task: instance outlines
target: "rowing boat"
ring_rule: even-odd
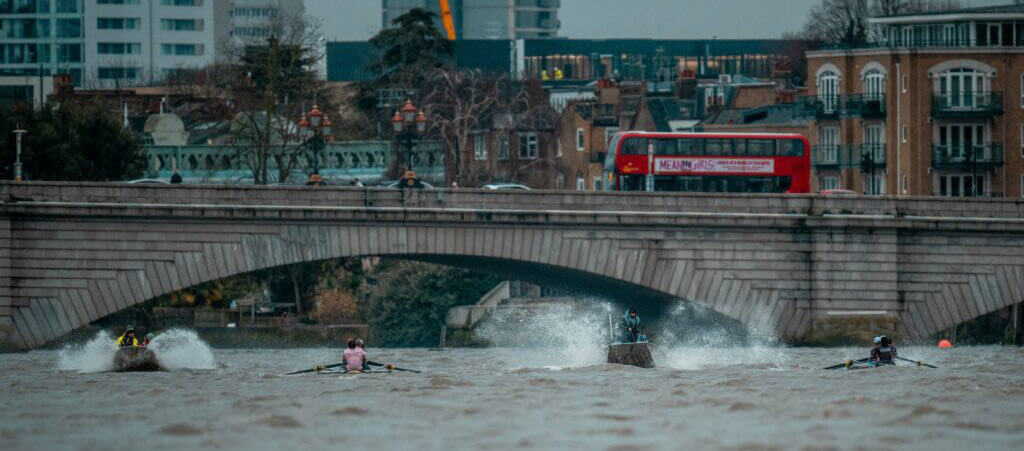
[[[383,369],[356,370],[341,371],[330,369],[328,370],[324,370],[319,372],[319,374],[347,375],[357,375],[370,374],[387,373],[391,373],[391,370]]]
[[[114,371],[120,372],[139,371],[157,371],[162,369],[158,361],[154,352],[149,348],[136,346],[118,348],[113,359],[113,365]]]

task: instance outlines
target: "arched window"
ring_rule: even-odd
[[[581,191],[586,190],[586,181],[581,172],[578,172],[577,177],[576,186],[576,190],[577,190]]]
[[[877,70],[869,70],[864,76],[864,93],[867,100],[882,100],[885,92],[885,74]]]
[[[563,174],[559,173],[556,176],[555,184],[555,188],[558,189],[565,189],[565,177]]]
[[[830,70],[826,70],[818,75],[817,84],[818,97],[820,102],[822,102],[825,114],[834,112],[837,107],[839,102],[838,98],[839,94],[839,74]]]
[[[985,73],[972,68],[958,68],[945,71],[938,75],[938,82],[939,100],[943,108],[974,108],[984,101],[989,94],[985,87]]]

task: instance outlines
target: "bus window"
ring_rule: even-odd
[[[699,156],[703,154],[701,147],[701,140],[689,138],[681,138],[677,140],[678,151],[678,155],[687,156]]]
[[[750,139],[746,141],[746,151],[743,155],[752,156],[775,156],[775,140],[769,139]]]
[[[647,152],[646,146],[647,142],[647,138],[628,138],[624,140],[623,149],[623,155],[645,155]]]
[[[784,156],[803,156],[804,152],[803,145],[803,141],[799,139],[792,139],[788,140],[780,141],[779,155]]]
[[[706,139],[706,156],[725,156],[732,155],[732,140],[728,139]]]
[[[675,139],[656,139],[655,142],[655,155],[668,156],[678,155],[676,147],[677,143]]]

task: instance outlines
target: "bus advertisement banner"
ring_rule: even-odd
[[[715,158],[659,157],[655,160],[654,173],[756,173],[769,174],[775,172],[774,160],[770,159],[736,158]]]

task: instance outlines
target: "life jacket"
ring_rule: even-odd
[[[873,353],[873,357],[877,356],[878,361],[881,362],[891,363],[895,358],[897,354],[896,348],[890,345],[886,346],[880,346],[876,347]]]
[[[138,346],[138,340],[134,337],[128,337],[126,333],[119,337],[116,344],[120,347],[125,347]]]

